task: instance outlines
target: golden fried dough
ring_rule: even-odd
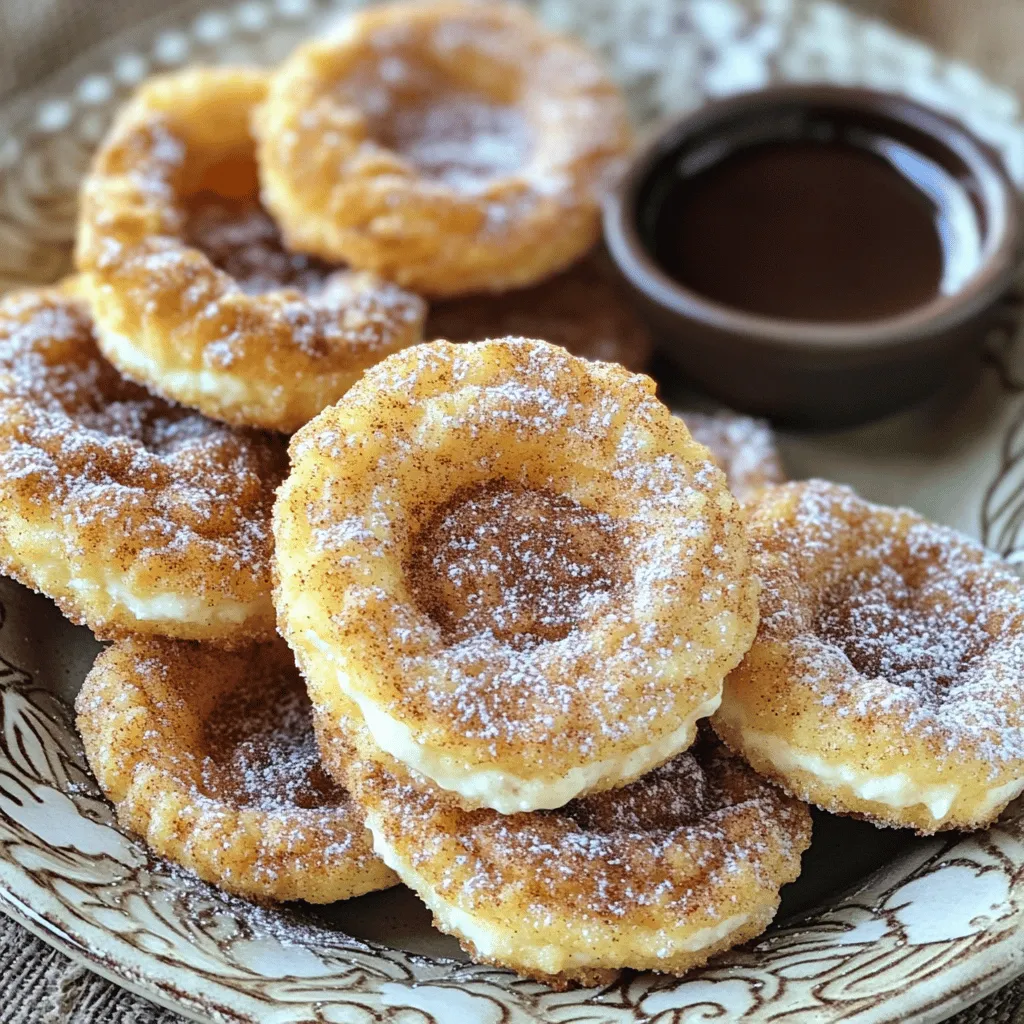
[[[1008,566],[963,535],[930,523],[912,511],[872,505],[839,485],[814,480],[766,489],[751,508],[749,529],[755,570],[762,580],[760,628],[752,649],[726,682],[722,705],[712,722],[719,735],[759,771],[799,797],[830,811],[864,816],[878,824],[912,827],[925,834],[948,828],[974,829],[989,823],[1024,787],[1024,716],[1019,695],[1024,669],[1024,585]]]
[[[54,599],[73,622],[88,624],[103,639],[131,633],[151,633],[234,645],[273,635],[270,514],[274,490],[285,473],[285,445],[271,436],[232,429],[155,397],[121,377],[98,351],[86,305],[74,296],[72,287],[15,293],[0,301],[0,569]]]
[[[346,793],[321,768],[312,729],[309,701],[287,646],[279,640],[233,652],[181,641],[136,638],[119,642],[100,654],[77,699],[78,725],[92,769],[124,827],[143,836],[153,851],[182,865],[203,879],[234,893],[260,899],[332,902],[395,884],[396,878],[374,855],[360,813]]]
[[[798,877],[801,855],[811,840],[811,820],[806,806],[788,797],[714,743],[702,742],[626,787],[578,799],[557,810],[501,815],[491,810],[466,810],[441,791],[423,785],[392,760],[353,758],[339,732],[317,720],[325,766],[345,780],[365,813],[376,851],[425,902],[441,930],[456,936],[475,961],[496,964],[562,989],[571,983],[606,984],[623,967],[680,974],[705,963],[713,955],[760,935],[777,913],[780,887]]]
[[[631,139],[624,99],[595,56],[574,41],[545,31],[525,9],[511,4],[444,1],[383,4],[352,14],[335,33],[299,47],[272,77],[268,97],[256,116],[260,172],[264,197],[291,246],[375,272],[424,294],[437,297],[526,287],[574,263],[598,240],[601,197],[618,171]]]
[[[342,400],[300,431],[291,441],[292,468],[275,505],[278,622],[309,681],[358,704],[375,744],[468,803],[508,812],[560,806],[580,794],[625,785],[690,745],[699,719],[716,710],[724,675],[740,661],[756,630],[757,581],[751,576],[741,513],[720,471],[656,397],[654,382],[613,364],[589,362],[541,341],[507,339],[474,344],[430,343],[396,354],[374,368]]]
[[[150,80],[120,112],[83,185],[77,252],[85,293],[93,309],[100,348],[123,373],[160,394],[233,424],[292,431],[337,399],[368,366],[393,351],[420,340],[425,307],[420,299],[372,275],[347,272],[284,248],[273,221],[260,206],[250,115],[267,91],[265,73],[247,69],[195,68]]]

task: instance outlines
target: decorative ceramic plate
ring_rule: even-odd
[[[86,631],[69,626],[50,603],[5,580],[0,583],[0,907],[47,940],[105,976],[199,1020],[261,1022],[463,1022],[478,1024],[734,1021],[938,1021],[1024,970],[1024,809],[1013,809],[988,832],[927,841],[820,814],[803,877],[786,891],[780,918],[765,936],[682,980],[628,972],[608,988],[558,993],[500,970],[468,964],[452,942],[432,931],[424,907],[402,888],[324,909],[262,909],[228,898],[158,861],[117,828],[84,763],[68,709],[98,647]],[[756,0],[538,0],[541,13],[551,24],[577,32],[607,54],[642,123],[700,102],[706,96],[757,87],[772,80],[825,80],[901,90],[960,116],[1002,153],[1017,181],[1024,179],[1024,136],[1016,100],[966,67],[939,59],[926,47],[829,4]],[[347,5],[317,0],[277,0],[207,8],[190,4],[117,39],[0,111],[0,287],[56,279],[67,267],[78,180],[117,103],[149,73],[191,62],[270,62]],[[816,474],[851,483],[870,499],[910,504],[928,516],[975,534],[1011,559],[1024,563],[1024,365],[1015,373],[1016,340],[1010,330],[996,333],[979,375],[906,415],[843,434],[783,437],[782,446],[792,476]]]

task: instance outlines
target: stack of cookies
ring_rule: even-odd
[[[808,811],[707,739],[697,744],[697,723],[718,709],[725,677],[749,648],[757,627],[757,582],[751,572],[742,511],[704,449],[655,397],[653,381],[611,364],[586,362],[544,342],[510,339],[462,345],[436,341],[393,356],[367,373],[342,401],[301,430],[292,441],[292,468],[274,507],[279,622],[308,682],[324,764],[361,806],[378,855],[427,902],[441,928],[457,936],[474,957],[555,983],[601,981],[623,965],[679,972],[763,930],[778,906],[778,887],[796,877],[811,832]]]
[[[1024,587],[1006,566],[965,538],[822,481],[786,485],[768,427],[736,416],[671,415],[642,374],[651,342],[595,247],[601,201],[631,144],[623,99],[592,54],[505,4],[443,1],[374,7],[300,49],[277,70],[194,69],[147,83],[117,117],[82,190],[75,277],[0,301],[0,568],[55,599],[67,615],[109,641],[79,693],[78,722],[90,764],[125,828],[202,878],[251,899],[330,902],[404,882],[474,957],[556,985],[604,982],[623,966],[681,973],[766,928],[810,841],[809,804],[923,832],[985,826],[1024,788]]]

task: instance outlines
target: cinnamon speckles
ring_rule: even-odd
[[[623,539],[615,522],[567,497],[545,490],[533,490],[498,479],[459,491],[433,513],[413,543],[406,567],[417,602],[451,637],[464,639],[482,632],[517,646],[562,639],[573,629],[582,628],[605,607],[622,575]]]
[[[425,787],[396,765],[341,758],[338,746],[323,743],[327,766],[343,773],[366,814],[377,845],[397,872],[424,900],[443,929],[456,936],[475,959],[505,966],[560,988],[571,982],[601,983],[623,966],[679,973],[705,962],[711,955],[760,933],[776,911],[780,886],[795,878],[811,835],[807,807],[786,796],[713,743],[703,742],[628,786],[576,800],[557,810],[510,815],[463,809],[446,794]]]
[[[756,582],[749,574],[741,514],[720,473],[654,395],[653,382],[610,364],[589,363],[541,341],[506,339],[475,344],[431,343],[393,356],[370,371],[341,402],[298,433],[291,444],[293,471],[279,496],[275,514],[281,627],[309,672],[337,680],[345,693],[382,715],[369,723],[378,744],[471,803],[553,807],[551,788],[570,787],[567,797],[623,783],[687,746],[702,708],[716,701],[723,676],[740,658],[756,628]],[[495,768],[507,775],[490,796],[475,792],[477,781]]]
[[[861,812],[883,823],[911,825],[928,832],[951,827],[977,827],[996,816],[1024,775],[1024,723],[1017,692],[1024,673],[1024,586],[1011,569],[965,536],[928,522],[911,511],[872,505],[842,487],[819,480],[767,489],[752,506],[750,528],[755,570],[762,579],[761,624],[752,651],[728,680],[716,726],[728,743],[796,792],[830,809]],[[790,753],[774,756],[756,732],[783,742]],[[808,768],[808,756],[821,760],[817,769]]]
[[[169,640],[133,638],[108,647],[98,658],[76,700],[77,722],[90,764],[102,789],[115,805],[121,825],[142,835],[153,850],[230,892],[259,899],[331,902],[394,884],[395,878],[374,856],[359,813],[347,793],[323,772],[316,752],[309,701],[289,651],[280,640],[225,653],[209,646]]]
[[[697,825],[712,808],[714,796],[709,790],[708,775],[692,750],[688,751],[650,772],[641,780],[621,788],[587,796],[572,802],[558,812],[575,820],[585,832],[609,836],[619,834],[639,836],[677,829],[685,825]]]
[[[232,429],[160,399],[124,379],[99,355],[86,305],[62,290],[17,293],[0,302],[0,549],[5,571],[54,598],[74,621],[85,621],[102,637],[132,632],[154,632],[231,644],[269,634],[274,622],[270,596],[270,511],[274,490],[286,470],[283,444],[264,435]]]
[[[600,200],[632,143],[624,99],[593,53],[573,41],[544,29],[524,7],[448,0],[377,5],[352,14],[336,32],[298,47],[276,74],[256,117],[262,193],[295,247],[369,270],[432,298],[507,290],[529,286],[575,263],[598,241]]]
[[[421,299],[372,274],[354,272],[289,249],[260,205],[251,114],[266,95],[267,73],[244,68],[195,68],[149,80],[119,114],[83,185],[76,258],[97,325],[97,342],[122,373],[162,395],[234,425],[293,431],[339,397],[367,367],[398,348],[420,341],[426,307]]]
[[[340,807],[348,800],[342,790],[324,773],[313,733],[310,704],[300,677],[287,662],[281,672],[258,675],[259,685],[252,685],[255,679],[246,679],[244,684],[223,694],[215,703],[203,725],[202,791],[212,799],[222,798],[270,814],[299,810],[315,811]]]
[[[189,200],[184,236],[190,246],[204,253],[215,266],[225,272],[246,294],[255,295],[287,287],[312,295],[323,289],[327,279],[336,268],[303,254],[290,252],[285,248],[276,225],[253,197],[239,200],[221,197],[214,193],[202,193]]]

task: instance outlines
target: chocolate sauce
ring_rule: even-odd
[[[980,264],[980,230],[971,198],[956,176],[927,156],[897,140],[859,131],[819,130],[810,137],[756,140],[731,147],[721,144],[682,154],[659,182],[648,234],[653,256],[682,286],[722,305],[750,313],[786,319],[825,322],[869,321],[903,313],[962,286]]]

